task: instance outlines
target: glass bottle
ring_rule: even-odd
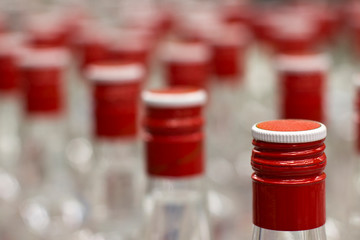
[[[252,175],[253,195],[253,240],[301,240],[326,240],[324,224],[326,220],[325,213],[325,181],[326,175],[324,171],[326,164],[325,146],[326,126],[318,122],[307,120],[274,120],[255,124],[252,129],[254,147],[252,151],[251,164],[254,171]]]
[[[72,43],[74,58],[74,64],[76,67],[72,72],[72,78],[70,82],[71,86],[69,94],[70,96],[70,124],[71,134],[78,139],[77,140],[90,137],[92,128],[91,124],[91,88],[90,84],[85,77],[84,74],[88,66],[98,61],[102,61],[108,59],[107,47],[109,43],[110,35],[108,27],[92,19],[84,19],[80,22],[78,32],[75,33]]]
[[[14,32],[12,33],[5,33],[1,35],[0,46],[0,160],[0,166],[14,174],[15,166],[20,153],[20,139],[21,107],[20,80],[20,76],[17,65],[18,56],[21,50],[22,39],[20,34]]]
[[[83,209],[75,194],[71,177],[64,156],[64,149],[67,137],[66,133],[64,97],[64,82],[63,75],[68,59],[67,51],[62,48],[27,48],[22,54],[19,63],[22,74],[24,102],[25,122],[22,134],[22,152],[19,164],[18,175],[22,192],[19,207],[20,215],[30,235],[40,237],[51,238],[73,230],[79,225],[83,216]]]
[[[102,61],[90,65],[86,72],[87,78],[92,82],[93,88],[92,92],[94,125],[93,130],[95,162],[85,180],[84,186],[85,190],[84,195],[89,211],[83,230],[87,229],[93,234],[109,239],[132,239],[137,233],[140,220],[142,202],[145,184],[144,180],[143,167],[139,154],[138,135],[138,124],[140,92],[146,73],[145,66],[141,63],[110,61]]]
[[[207,190],[204,180],[204,170],[205,164],[203,150],[203,124],[202,109],[206,99],[205,91],[186,87],[144,91],[143,97],[146,107],[144,123],[145,129],[145,147],[146,169],[148,177],[148,184],[147,195],[144,202],[144,226],[141,238],[154,240],[163,239],[211,239],[209,224],[207,216]]]

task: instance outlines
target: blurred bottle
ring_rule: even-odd
[[[216,190],[210,195],[209,202],[212,220],[216,229],[214,239],[227,239],[246,238],[245,231],[248,230],[238,217],[240,214],[242,219],[246,214],[243,210],[248,209],[245,205],[247,201],[243,199],[249,197],[246,193],[249,188],[247,182],[242,182],[238,184],[237,174],[248,177],[248,173],[245,168],[240,172],[235,171],[238,158],[244,151],[248,152],[246,140],[243,134],[238,134],[245,131],[247,125],[247,121],[252,121],[244,119],[244,114],[248,113],[245,106],[251,103],[245,84],[246,51],[248,46],[249,37],[249,33],[242,25],[234,24],[223,24],[215,35],[211,38],[212,52],[212,67],[214,78],[210,86],[211,97],[208,110],[207,139],[208,146],[207,151],[209,161],[207,170],[207,174],[212,185]],[[214,216],[214,207],[222,205],[220,214]],[[215,204],[215,199],[217,199],[218,204]],[[236,195],[237,191],[242,194]]]
[[[151,31],[143,29],[129,28],[124,28],[117,31],[113,31],[114,37],[108,46],[109,55],[109,59],[117,61],[132,61],[141,63],[147,67],[147,71],[149,71],[151,56],[151,52],[154,50],[156,39],[154,35]]]
[[[166,81],[169,86],[191,86],[206,89],[208,88],[210,74],[210,70],[211,54],[210,50],[206,44],[199,42],[183,42],[169,41],[163,48],[161,57],[164,64],[165,77]]]
[[[107,49],[110,37],[109,29],[98,22],[90,19],[84,19],[79,23],[78,32],[74,36],[72,40],[72,47],[76,68],[73,75],[74,79],[71,82],[72,87],[70,89],[70,122],[71,134],[76,137],[90,138],[91,133],[91,108],[92,104],[90,84],[84,76],[85,69],[90,65],[98,61],[102,61],[108,59],[108,54]]]
[[[95,162],[84,183],[86,201],[89,207],[89,215],[84,224],[95,234],[101,235],[106,239],[133,239],[138,230],[141,212],[141,205],[145,186],[142,163],[139,155],[138,134],[138,126],[140,93],[146,71],[144,66],[140,63],[122,62],[109,62],[103,61],[89,66],[86,77],[93,82],[92,96],[94,101],[93,115],[94,119],[93,137],[94,137]]]
[[[354,49],[357,57],[360,55],[360,43],[359,45],[360,39],[360,3],[357,1],[348,1],[348,2],[344,8],[344,20],[350,30],[351,42]]]
[[[64,149],[67,135],[66,134],[64,96],[64,83],[63,74],[68,61],[68,55],[66,50],[62,48],[29,48],[23,51],[19,62],[22,73],[24,101],[25,123],[22,135],[23,139],[22,153],[19,165],[19,178],[22,190],[22,202],[19,206],[20,215],[29,231],[37,237],[51,238],[73,230],[81,222],[82,214],[81,205],[74,196],[74,191],[68,168],[64,156]]]
[[[279,55],[276,63],[278,72],[279,82],[280,108],[280,114],[281,118],[306,119],[318,121],[322,122],[326,121],[326,110],[325,93],[327,82],[327,77],[329,66],[329,61],[326,55],[317,54],[315,55]]]
[[[325,147],[324,140],[326,136],[326,128],[322,123],[305,120],[277,120],[258,123],[252,127],[254,148],[252,152],[251,163],[254,172],[252,176],[253,184],[253,221],[254,225],[253,240],[285,240],[289,239],[300,240],[325,240],[325,180],[326,176],[323,171],[326,164],[326,156],[324,152]]]
[[[352,156],[353,165],[352,174],[352,184],[349,193],[350,193],[348,201],[349,207],[347,208],[348,212],[349,222],[349,231],[351,235],[351,239],[355,239],[359,238],[360,234],[359,228],[360,224],[360,207],[359,203],[360,197],[360,160],[359,162],[360,156],[360,90],[360,83],[359,78],[360,77],[356,76],[354,86],[355,84],[354,107],[353,117],[354,125],[353,131],[354,138]]]
[[[238,146],[234,146],[234,143],[238,144],[237,138],[239,137],[239,128],[243,127],[243,111],[244,106],[247,102],[248,94],[244,91],[246,90],[243,82],[245,78],[245,62],[246,50],[249,38],[249,34],[246,29],[239,25],[224,25],[212,39],[212,69],[215,78],[211,86],[211,91],[212,97],[210,103],[208,129],[213,134],[209,135],[210,153],[210,159],[215,154],[217,158],[224,158],[228,160],[235,159],[238,153]]]
[[[244,64],[246,53],[246,48],[248,44],[250,38],[248,30],[242,25],[236,24],[224,24],[222,28],[219,29],[218,35],[214,36],[213,37],[211,45],[212,45],[212,58],[213,70],[214,74],[219,80],[228,81],[233,81],[235,82],[243,80],[244,72],[245,68]]]
[[[28,41],[31,46],[38,47],[66,47],[69,42],[69,38],[68,29],[63,18],[60,13],[53,10],[49,12],[40,14],[35,14],[31,15],[25,19],[26,24],[25,27],[25,31],[28,37]]]
[[[22,46],[22,39],[20,35],[16,33],[4,33],[0,35],[0,213],[0,239],[6,239],[13,240],[15,236],[13,226],[16,225],[17,208],[19,203],[20,189],[19,183],[16,177],[16,171],[21,149],[20,144],[21,103],[20,82],[20,75],[17,67],[18,59]]]
[[[22,47],[22,39],[20,34],[16,33],[5,33],[0,35],[0,166],[14,173],[14,168],[18,159],[20,151],[20,135],[21,109],[20,78],[20,75],[17,66],[18,56]]]
[[[206,100],[205,91],[191,88],[171,88],[160,90],[152,90],[144,92],[143,96],[146,106],[145,129],[146,133],[145,140],[145,150],[147,166],[147,172],[149,179],[147,196],[144,203],[145,210],[144,227],[141,238],[154,240],[159,239],[211,239],[211,236],[207,214],[207,190],[204,180],[203,136],[202,127],[203,123],[202,110]]]

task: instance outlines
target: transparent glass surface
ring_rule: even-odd
[[[11,172],[13,172],[19,156],[20,152],[20,140],[19,131],[22,114],[21,113],[21,109],[20,96],[15,93],[0,93],[0,166],[6,169]]]
[[[66,232],[70,233],[79,227],[83,220],[85,212],[84,207],[76,194],[71,176],[69,173],[69,167],[66,163],[65,158],[64,149],[66,138],[65,124],[61,115],[43,115],[39,116],[30,116],[23,130],[23,144],[22,153],[19,164],[18,178],[22,189],[20,202],[18,205],[19,215],[26,230],[31,237],[38,238],[44,238],[51,239]]]
[[[180,179],[175,178],[171,179],[165,178],[150,178],[148,193],[144,203],[145,214],[144,219],[145,223],[141,238],[152,240],[169,239],[174,240],[191,239],[206,240],[211,238],[208,219],[207,207],[206,192],[202,177],[196,177],[192,178]]]
[[[254,226],[253,229],[253,235],[252,240],[326,240],[325,228],[324,226],[317,228],[309,230],[299,231],[280,231],[270,230]]]
[[[86,188],[84,193],[86,205],[88,206],[88,215],[81,230],[74,235],[75,239],[86,232],[91,235],[98,235],[108,239],[132,239],[139,228],[139,224],[141,217],[141,208],[145,187],[145,180],[143,170],[143,166],[138,154],[138,146],[136,141],[131,140],[129,141],[116,139],[112,140],[104,139],[96,140],[95,149],[95,159],[94,164],[87,178]]]

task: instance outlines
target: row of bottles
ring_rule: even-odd
[[[42,14],[34,14],[33,8],[14,22],[14,9],[7,8],[9,25],[14,29],[4,29],[0,36],[0,238],[8,240],[23,239],[57,239],[85,240],[122,239],[212,239],[217,240],[250,239],[253,225],[253,239],[273,240],[298,239],[358,239],[358,175],[353,134],[357,121],[352,118],[353,84],[350,76],[355,69],[347,47],[356,52],[357,44],[350,45],[345,31],[352,34],[352,41],[357,42],[359,8],[357,2],[335,5],[304,3],[262,6],[255,3],[226,2],[222,3],[179,1],[161,3],[121,1],[121,15],[114,0],[89,5],[79,3],[72,9],[65,9],[59,2]],[[327,186],[327,214],[325,218],[325,145],[326,129],[323,124],[328,125],[327,152],[329,156]],[[288,120],[262,121],[276,118],[305,120]]]

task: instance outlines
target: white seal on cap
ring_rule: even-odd
[[[294,72],[307,72],[326,71],[329,69],[330,61],[328,55],[324,54],[316,54],[312,55],[280,55],[276,60],[276,66],[279,71]]]
[[[63,67],[68,64],[69,59],[69,55],[68,51],[64,48],[40,48],[42,49],[34,48],[25,48],[21,53],[19,61],[19,66],[27,68],[44,68],[59,67]]]
[[[146,104],[148,106],[160,108],[168,108],[166,107],[175,108],[190,107],[195,106],[199,106],[204,105],[207,99],[207,96],[204,90],[200,90],[184,92],[158,92],[149,90],[151,91],[144,91],[142,95],[142,99]]]
[[[325,139],[327,132],[326,126],[323,124],[318,122],[307,120],[300,120],[298,121],[310,122],[319,125],[315,128],[303,130],[285,131],[276,131],[263,129],[258,127],[259,123],[253,125],[252,130],[252,135],[255,140],[274,143],[302,143],[313,142]],[[287,121],[285,120],[277,120],[280,121]]]
[[[176,42],[168,42],[164,47],[162,52],[161,55],[162,60],[167,62],[188,63],[192,63],[205,62],[209,61],[211,56],[209,48],[205,44],[201,43]]]
[[[111,65],[99,64],[94,64],[90,65],[86,71],[87,78],[95,82],[113,83],[118,82],[133,82],[140,81],[145,75],[145,68],[141,64],[135,63],[129,63],[127,64],[115,64]]]

